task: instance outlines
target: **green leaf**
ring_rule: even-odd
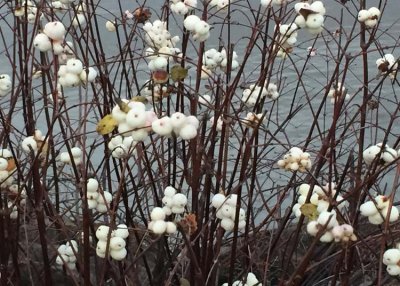
[[[176,82],[177,81],[181,81],[185,79],[187,77],[188,73],[188,69],[184,68],[179,65],[176,65],[172,67],[170,71],[170,76],[172,80]]]
[[[99,134],[104,135],[105,135],[112,132],[118,124],[116,120],[113,118],[111,114],[108,114],[99,121],[97,125],[96,130]]]
[[[315,220],[319,217],[318,216],[317,206],[311,203],[305,203],[307,204],[303,204],[300,208],[301,213],[310,220]]]

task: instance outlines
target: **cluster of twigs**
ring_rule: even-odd
[[[210,9],[208,1],[200,1],[193,12],[212,25],[212,36],[207,42],[196,43],[182,25],[183,17],[172,14],[167,0],[159,6],[151,1],[80,1],[86,4],[86,24],[73,27],[70,23],[74,17],[78,3],[72,3],[67,11],[57,15],[47,0],[34,1],[44,18],[37,16],[33,24],[13,15],[21,1],[0,1],[0,41],[1,73],[8,73],[12,79],[12,92],[0,100],[0,140],[2,148],[11,150],[16,166],[13,176],[15,183],[26,190],[26,205],[18,205],[18,219],[10,219],[8,187],[2,187],[0,199],[0,285],[220,285],[225,282],[232,283],[253,271],[262,285],[383,285],[397,279],[389,277],[382,265],[383,251],[398,241],[397,223],[386,222],[381,227],[369,226],[359,214],[359,205],[377,194],[387,194],[397,206],[400,170],[398,160],[382,167],[378,162],[366,167],[362,157],[363,149],[380,141],[399,149],[399,84],[397,75],[392,80],[385,74],[379,74],[374,62],[385,53],[396,53],[400,44],[394,31],[396,22],[385,22],[389,1],[381,0],[376,4],[383,13],[377,28],[368,29],[357,21],[357,11],[366,7],[366,1],[326,1],[328,12],[324,31],[316,36],[302,34],[304,38],[285,59],[278,58],[278,32],[275,25],[293,22],[293,0],[282,6],[261,7],[257,1],[232,1],[225,12]],[[148,79],[152,88],[151,75],[147,68],[144,21],[166,20],[171,33],[180,35],[181,67],[188,68],[189,74],[183,81],[163,83],[167,91],[159,102],[152,96],[147,104],[154,107],[159,116],[177,111],[195,116],[201,121],[197,137],[187,142],[175,137],[163,138],[154,134],[136,146],[137,155],[121,159],[114,159],[106,145],[117,132],[103,136],[96,133],[96,123],[124,98],[131,99],[141,94]],[[296,189],[303,181],[313,186],[336,181],[338,193],[350,204],[340,215],[342,220],[352,225],[358,238],[356,242],[323,244],[305,232],[306,217],[295,220],[291,208],[296,202]],[[68,40],[73,42],[75,54],[86,66],[94,66],[98,72],[97,81],[76,88],[60,90],[57,86],[58,57],[34,50],[33,39],[47,21],[61,20],[66,24]],[[151,209],[161,205],[163,190],[170,185],[189,197],[186,215],[177,218],[179,233],[167,236],[156,236],[147,230]],[[123,222],[129,227],[128,256],[121,262],[97,257],[95,230],[100,223],[113,226]],[[240,207],[246,209],[246,228],[239,230],[237,219],[233,232],[227,232],[221,228],[214,209],[210,204],[212,196],[220,192],[238,195],[237,215]],[[222,51],[224,47],[230,60],[234,50],[240,55],[239,69],[215,73],[206,80],[200,79],[204,51],[212,47]],[[312,154],[313,168],[305,173],[281,171],[275,163],[294,145]],[[86,180],[92,177],[98,179],[102,190],[113,193],[113,200],[106,214],[100,214],[87,208]],[[253,83],[261,86],[276,83],[281,96],[275,101],[263,97],[251,110],[240,100],[243,90]],[[78,240],[77,271],[55,265],[58,245],[72,239]],[[22,153],[20,143],[25,137],[34,134],[36,128],[42,131],[48,144],[36,153]],[[81,165],[64,165],[57,160],[61,151],[70,151],[75,145],[84,150]],[[339,97],[332,105],[327,93],[339,83],[345,83],[352,98]],[[262,113],[262,119],[251,126],[243,120],[247,112]],[[116,33],[107,32],[104,27],[106,20],[116,21]],[[204,93],[212,97],[210,105],[198,104]],[[127,20],[125,9],[129,9],[135,17]],[[217,119],[223,120],[222,130],[217,130]],[[334,7],[336,15],[328,13],[330,6]],[[317,49],[317,56],[311,56],[312,49]],[[330,209],[338,210],[333,202]]]

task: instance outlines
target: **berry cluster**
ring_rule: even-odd
[[[166,85],[156,84],[150,80],[149,80],[144,83],[144,84],[141,90],[141,95],[145,97],[150,102],[152,101],[157,102],[161,101],[163,97],[165,97],[169,95],[168,91],[168,87]]]
[[[236,194],[232,194],[227,197],[223,194],[220,193],[215,195],[212,199],[212,206],[217,209],[216,213],[216,217],[221,220],[221,227],[227,231],[231,231],[234,229],[236,217],[236,212],[238,197]],[[244,209],[240,208],[238,218],[238,229],[243,229],[246,225],[246,215]]]
[[[9,186],[8,191],[9,189],[8,198],[10,200],[7,204],[8,208],[10,212],[10,219],[17,219],[18,217],[18,206],[22,207],[25,206],[26,202],[26,192],[25,188],[23,188],[16,184],[12,184],[14,185]],[[3,187],[5,186],[0,186]]]
[[[269,83],[268,86],[265,85],[262,87],[258,85],[252,84],[248,88],[243,91],[241,100],[243,101],[246,106],[250,108],[254,107],[257,103],[260,103],[263,98],[267,97],[273,100],[276,100],[279,96],[280,95],[278,91],[277,85],[273,83]]]
[[[391,148],[387,145],[383,146],[382,142],[371,146],[364,150],[363,153],[363,158],[364,160],[367,165],[371,165],[377,156],[380,154],[379,159],[379,163],[382,165],[386,165],[391,163],[396,160],[399,156],[398,152],[395,149]]]
[[[324,23],[324,17],[326,10],[322,1],[316,1],[311,4],[304,2],[297,3],[295,6],[295,10],[298,15],[295,19],[295,22],[299,28],[306,28],[308,32],[314,35],[318,34],[323,31]]]
[[[277,46],[278,44],[277,51],[277,57],[282,58],[284,58],[293,51],[293,47],[297,41],[297,37],[298,35],[297,31],[299,28],[296,23],[291,23],[293,24],[283,24],[275,27],[278,29],[279,33],[279,37],[277,41]]]
[[[0,187],[3,188],[11,186],[13,182],[13,178],[12,176],[14,172],[16,167],[14,159],[12,154],[10,150],[6,149],[0,149]]]
[[[310,169],[312,165],[310,157],[310,154],[306,152],[303,152],[300,148],[296,147],[292,147],[288,152],[289,153],[285,154],[283,159],[278,161],[277,164],[281,169],[289,170],[294,171],[305,172]]]
[[[172,62],[177,61],[181,58],[182,54],[179,48],[168,47],[166,46],[156,50],[154,50],[154,49],[150,47],[146,49],[146,57],[151,60],[148,63],[148,67],[151,72],[162,71],[166,71],[169,64],[174,63]]]
[[[262,123],[262,119],[264,115],[265,114],[261,113],[257,114],[253,112],[249,112],[244,119],[241,120],[245,126],[249,127],[250,128],[254,128],[258,126]],[[264,117],[263,122],[265,119]]]
[[[387,267],[386,269],[389,274],[389,275],[396,276],[400,275],[400,245],[397,245],[397,247],[386,250],[383,255],[383,262]]]
[[[310,203],[315,206],[318,213],[322,213],[323,211],[327,211],[330,206],[330,202],[336,197],[337,206],[339,210],[343,209],[347,204],[343,201],[343,197],[339,195],[335,196],[337,192],[335,183],[330,183],[332,184],[327,184],[321,188],[320,186],[314,185],[310,199]],[[301,208],[305,203],[307,197],[311,190],[310,185],[308,184],[301,184],[297,192],[299,195],[297,202],[292,209],[296,217],[300,217],[302,213]]]
[[[58,1],[52,1],[51,4],[52,9],[56,12],[63,12],[65,11],[69,8],[70,4],[75,2],[75,0],[60,0]],[[78,10],[79,9],[81,5],[85,5],[83,2],[82,4],[77,6]]]
[[[76,28],[83,28],[83,27],[86,23],[86,18],[85,14],[87,10],[86,4],[85,3],[81,3],[75,7],[75,11],[76,11],[75,15],[72,21],[72,25]]]
[[[171,137],[174,134],[180,137],[184,140],[189,140],[195,138],[197,135],[197,130],[199,127],[199,120],[194,116],[187,116],[179,112],[175,112],[170,116],[165,116],[152,122],[151,126],[153,131],[157,134],[161,136]]]
[[[223,11],[223,12],[227,10],[229,5],[231,4],[231,0],[210,0],[209,5],[212,9],[214,7],[216,8],[218,12]]]
[[[235,281],[231,284],[234,286],[252,286],[261,285],[261,283],[252,272],[249,272],[246,278],[245,283],[245,284],[240,280]],[[228,283],[225,283],[221,285],[224,286],[228,286]]]
[[[96,253],[98,257],[105,258],[107,253],[110,255],[112,259],[119,261],[124,259],[127,256],[126,243],[125,239],[129,236],[129,230],[125,224],[119,224],[115,230],[111,231],[110,227],[103,225],[99,226],[96,232],[96,236],[98,240],[96,247]]]
[[[29,154],[29,153],[33,152],[34,155],[36,155],[40,149],[46,148],[43,146],[48,143],[45,141],[45,137],[40,130],[36,129],[34,133],[34,135],[26,137],[22,142],[21,145],[24,152]]]
[[[203,57],[202,75],[202,79],[206,79],[215,72],[218,67],[224,72],[226,72],[228,67],[228,58],[227,53],[225,49],[218,51],[213,48],[204,52]],[[235,70],[239,67],[238,56],[236,52],[232,50],[232,58],[230,62],[231,64],[230,69]]]
[[[347,90],[344,85],[340,82],[338,82],[336,86],[330,89],[327,96],[329,97],[332,104],[333,104],[336,102],[337,102],[342,99],[346,99],[347,100],[351,98],[351,96],[352,95],[348,94]]]
[[[379,58],[376,62],[377,67],[379,71],[383,74],[388,74],[390,78],[394,79],[397,72],[398,66],[398,62],[392,54],[386,54],[382,57],[384,58]]]
[[[26,14],[26,19],[28,23],[33,24],[35,23],[37,17],[38,9],[33,1],[27,0],[29,1],[23,1],[14,12],[15,17],[24,18]],[[43,19],[43,15],[41,12],[39,15],[39,19]]]
[[[197,0],[171,0],[170,8],[172,12],[180,15],[184,15],[191,11],[197,7]]]
[[[36,35],[33,41],[33,44],[35,48],[42,52],[46,52],[52,50],[55,55],[60,55],[66,52],[63,44],[66,32],[67,32],[62,22],[57,21],[53,21],[46,24],[42,32]]]
[[[0,77],[0,97],[2,97],[6,95],[11,91],[12,87],[12,82],[10,76],[6,74],[1,74]]]
[[[177,214],[182,214],[185,212],[185,208],[187,204],[188,200],[187,198],[184,194],[176,192],[176,189],[171,186],[168,186],[164,191],[164,197],[162,198],[162,202],[164,205],[163,209],[166,215]]]
[[[72,158],[71,158],[69,153],[67,152],[63,152],[61,153],[59,158],[62,163],[67,164],[72,164],[72,160],[76,166],[82,163],[82,150],[78,147],[72,147],[71,150]]]
[[[136,144],[136,142],[145,140],[151,130],[151,125],[157,118],[157,117],[153,110],[146,111],[146,105],[140,102],[130,101],[123,99],[121,105],[115,105],[111,114],[113,119],[116,120],[119,134],[125,137],[132,137],[125,142],[121,141],[122,138],[117,138],[107,147],[114,152],[113,156],[119,158],[128,155],[132,149]]]
[[[67,61],[65,65],[60,65],[58,72],[58,81],[62,87],[76,87],[83,83],[85,84],[89,82],[93,82],[97,76],[97,71],[92,67],[85,69],[82,62],[78,59],[72,58]]]
[[[224,120],[222,116],[219,116],[216,123],[216,130],[217,132],[221,132],[223,128],[223,127],[225,124]],[[215,117],[213,116],[209,119],[211,125],[214,125]]]
[[[190,15],[185,18],[184,23],[184,27],[193,34],[193,40],[197,41],[202,42],[206,41],[209,38],[210,34],[210,25],[205,21],[200,19],[198,16],[194,15]]]
[[[270,5],[282,5],[287,2],[285,1],[287,0],[261,0],[261,3],[260,1],[261,6],[266,7]]]
[[[307,231],[310,235],[315,236],[321,231],[324,231],[320,239],[321,242],[331,242],[333,241],[338,242],[342,241],[345,242],[352,241],[356,241],[357,238],[351,225],[345,224],[339,225],[339,224],[336,218],[336,211],[322,211],[319,215],[317,220],[311,221],[307,224]]]
[[[364,203],[360,206],[360,211],[361,215],[368,217],[369,223],[377,225],[382,224],[385,220],[388,215],[389,222],[394,222],[398,220],[399,216],[399,211],[397,207],[393,206],[390,207],[390,201],[388,197],[382,195],[378,195],[373,201],[368,201]]]
[[[117,135],[110,140],[108,144],[108,148],[112,153],[112,157],[119,159],[128,157],[137,153],[136,150],[137,141],[134,141],[133,137],[132,136],[124,137],[120,135]],[[135,135],[142,135],[141,132],[139,133],[135,133]],[[142,137],[139,138],[142,139]],[[147,138],[147,133],[146,136]]]
[[[381,13],[379,9],[376,7],[372,7],[367,10],[360,10],[358,14],[358,21],[362,23],[364,23],[367,28],[372,28],[376,26],[380,17]]]
[[[76,255],[78,252],[78,243],[74,240],[70,240],[66,244],[62,244],[57,248],[58,255],[56,259],[56,264],[59,265],[64,265],[70,269],[72,270],[76,268],[75,264],[77,259]]]
[[[167,23],[156,19],[153,23],[149,22],[146,22],[142,29],[146,32],[145,39],[146,44],[155,50],[159,50],[163,47],[170,47],[170,48],[174,47],[177,42],[179,42],[179,36],[171,37],[170,33],[167,29]]]
[[[152,211],[150,215],[151,220],[148,225],[148,229],[156,234],[161,235],[165,233],[169,234],[173,234],[177,231],[177,227],[175,223],[170,221],[165,221],[167,215],[164,209],[159,207],[155,207]]]
[[[103,213],[107,212],[109,205],[112,200],[112,195],[109,191],[99,192],[99,184],[97,180],[93,178],[89,178],[87,182],[87,187],[86,185],[87,193],[87,198],[88,208],[91,209],[96,209],[98,212]]]

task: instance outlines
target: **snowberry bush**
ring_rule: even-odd
[[[75,285],[343,285],[395,285],[400,272],[398,243],[400,138],[399,54],[397,1],[262,0],[258,1],[208,0],[96,1],[70,0],[35,1],[0,1],[1,28],[0,33],[0,284],[59,285],[60,281]]]

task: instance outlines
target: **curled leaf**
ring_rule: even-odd
[[[104,135],[111,133],[115,128],[118,124],[116,120],[113,118],[111,114],[109,114],[105,116],[98,122],[96,129],[96,130],[99,134]]]
[[[134,97],[129,101],[134,102],[140,102],[146,104],[148,101],[146,97],[144,96],[136,96]]]
[[[157,84],[162,84],[167,82],[169,77],[169,73],[163,70],[157,70],[152,73],[152,78],[154,83]]]
[[[317,206],[311,203],[304,203],[300,208],[301,213],[310,220],[315,220],[319,217],[318,216]]]
[[[170,71],[170,76],[172,80],[176,82],[177,81],[181,81],[185,79],[187,77],[188,73],[188,69],[184,68],[179,65],[176,65],[172,67]]]
[[[126,112],[124,113],[128,113],[130,109],[130,108],[127,103],[118,98],[115,99],[115,100],[121,111]]]
[[[10,172],[14,170],[16,168],[16,164],[15,159],[11,157],[12,158],[7,158],[8,163],[6,171]]]

